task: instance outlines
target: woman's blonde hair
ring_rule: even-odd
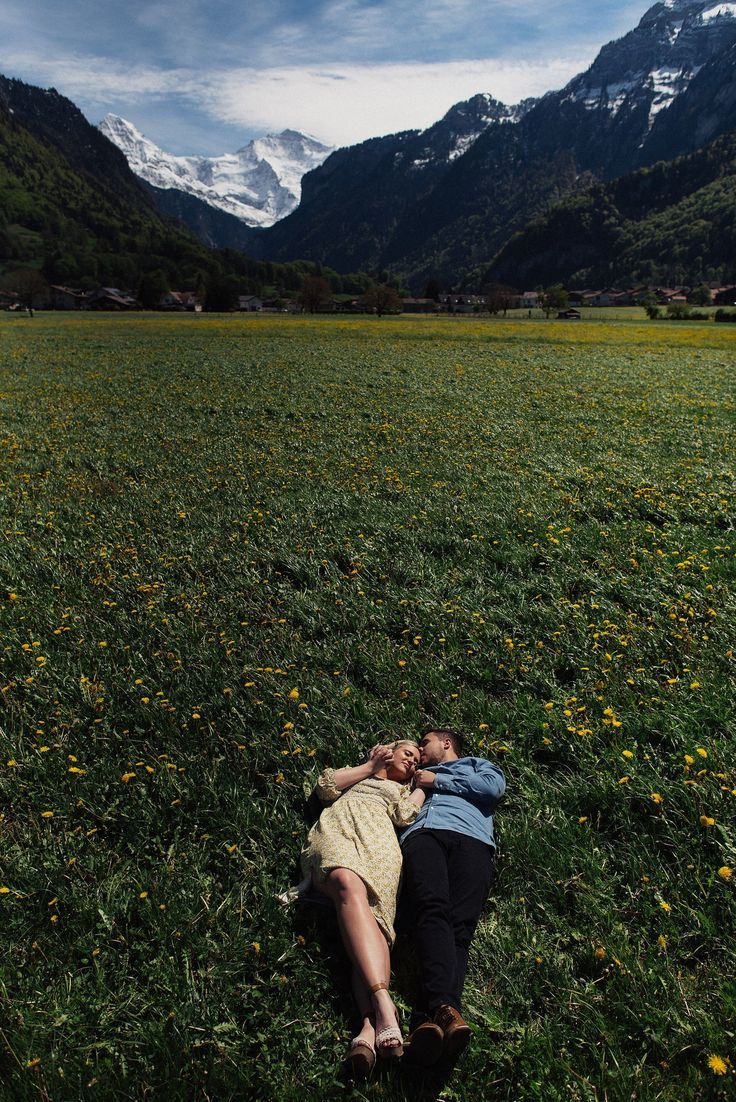
[[[415,740],[409,739],[399,739],[392,742],[386,744],[390,749],[394,750],[404,745],[408,745],[418,749],[418,744]]]

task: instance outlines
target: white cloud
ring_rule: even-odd
[[[279,129],[286,125],[309,131],[329,143],[342,145],[403,129],[424,128],[440,118],[451,105],[478,92],[488,92],[507,104],[560,87],[593,59],[578,56],[535,62],[499,60],[371,65],[339,65],[308,68],[294,67],[230,71],[202,87],[202,102],[213,117],[244,127]]]
[[[194,106],[218,124],[228,124],[249,133],[280,130],[288,127],[306,131],[332,145],[344,145],[403,129],[424,128],[439,119],[454,103],[483,91],[508,104],[560,87],[593,59],[591,55],[535,60],[486,59],[427,63],[341,64],[305,67],[242,68],[208,72],[193,68],[162,69],[143,65],[129,66],[94,57],[41,58],[19,55],[5,60],[20,76],[32,70],[35,80],[54,86],[89,111],[104,113],[112,102],[119,112],[129,108],[135,119],[135,107],[157,100]]]
[[[587,55],[566,56],[536,61],[493,60],[304,66],[242,67],[209,72],[193,67],[161,68],[149,65],[128,65],[101,57],[12,55],[5,59],[15,73],[56,88],[84,108],[92,118],[109,110],[130,111],[133,121],[145,128],[144,116],[156,101],[179,107],[185,113],[188,104],[221,126],[226,125],[248,133],[282,130],[287,127],[308,132],[331,145],[345,145],[399,130],[422,129],[443,116],[454,103],[484,90],[507,104],[560,87],[593,60],[593,51]]]

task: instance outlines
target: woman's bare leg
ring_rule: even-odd
[[[354,996],[361,1022],[361,1027],[355,1036],[365,1041],[373,1048],[375,1047],[375,1033],[373,1005],[370,992],[365,985],[357,968],[353,965],[352,972],[352,987]]]
[[[346,950],[370,999],[375,1016],[375,1032],[396,1025],[396,1011],[388,991],[390,976],[390,957],[388,945],[369,906],[366,886],[358,875],[344,868],[336,868],[329,873],[324,883],[319,885],[321,891],[332,899],[336,907],[338,923]],[[385,985],[385,989],[370,991],[377,984]]]

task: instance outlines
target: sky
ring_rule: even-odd
[[[348,145],[377,135],[432,125],[456,102],[483,91],[508,104],[558,88],[591,63],[601,46],[635,26],[648,5],[645,0],[571,0],[560,6],[541,0],[122,0],[104,5],[95,0],[29,0],[24,4],[0,0],[0,72],[66,94],[94,124],[110,111],[128,119],[169,153],[214,155],[234,151],[254,137],[291,128],[311,134],[329,145]]]

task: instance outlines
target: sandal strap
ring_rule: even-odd
[[[362,1047],[366,1048],[367,1050],[375,1055],[375,1048],[366,1040],[364,1038],[356,1037],[351,1040],[349,1044],[349,1051]]]
[[[387,1027],[379,1031],[376,1036],[376,1043],[377,1047],[381,1047],[385,1042],[394,1040],[398,1042],[399,1045],[402,1044],[402,1035],[400,1029],[395,1026],[391,1027]]]

